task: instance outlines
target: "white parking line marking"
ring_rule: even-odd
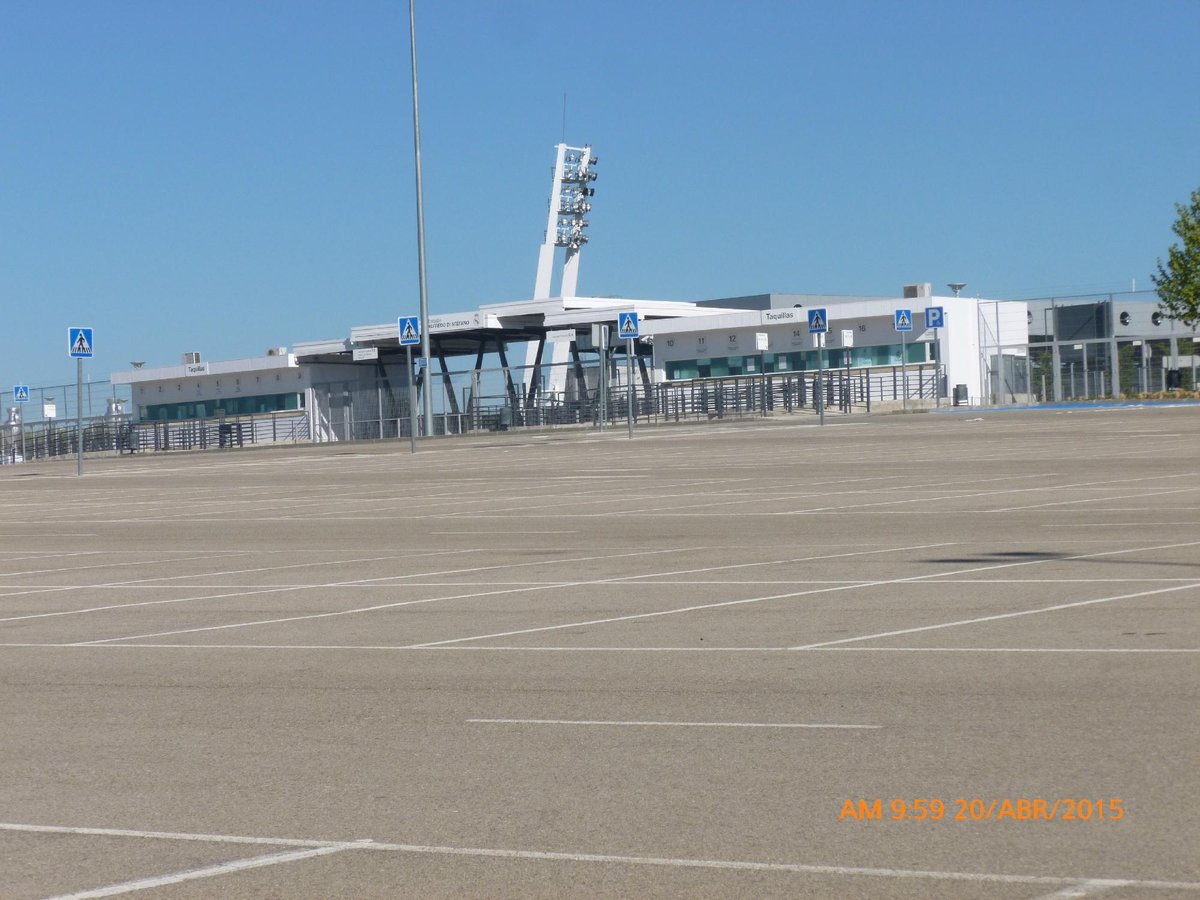
[[[175,630],[89,641],[77,642],[84,645],[134,640],[183,634],[328,618],[445,601],[469,599],[538,590],[584,586],[592,582],[573,582],[552,583],[533,589],[522,587],[503,590],[492,590],[405,601],[319,613]],[[705,549],[701,547],[691,547],[661,550],[641,551],[564,561],[569,562],[590,561],[695,551]],[[527,566],[549,565],[564,560],[547,560],[482,567],[488,569],[497,569]],[[347,584],[356,584],[404,579],[409,576],[397,575],[378,578],[363,579]],[[327,587],[338,587],[342,585],[335,582]],[[271,591],[260,591],[248,593],[267,593]]]
[[[227,862],[205,867],[131,881],[54,897],[49,900],[88,900],[119,895],[194,880],[229,874],[235,872],[296,861],[361,848],[361,844],[347,843],[300,850],[293,850]]]
[[[616,576],[606,579],[576,582],[548,582],[535,587],[524,586],[505,590],[494,590],[405,601],[359,608],[306,615],[202,627],[141,635],[80,642],[86,645],[208,631],[326,618],[443,601],[469,599],[515,593],[617,583],[653,577],[658,573],[639,575]],[[742,563],[725,566],[680,571],[695,572],[744,567],[750,565],[771,565],[787,562],[798,562],[945,547],[953,544],[944,543],[843,553],[787,560],[774,560],[761,563]],[[632,557],[703,550],[702,546],[618,554],[614,557],[587,557],[582,560]],[[104,610],[129,606],[152,605],[183,602],[190,599],[219,599],[240,594],[221,594],[208,597],[153,601],[98,608]],[[478,567],[486,570],[581,561],[568,559],[518,563],[494,566]],[[332,587],[406,579],[413,576],[398,575],[344,583],[331,583],[323,586]],[[80,611],[67,611],[1,619],[0,622],[18,619],[60,616]],[[292,587],[246,591],[248,595],[292,590]],[[674,575],[681,572],[665,572],[660,574]]]
[[[613,653],[801,653],[799,648],[783,646],[558,646],[481,645],[460,646],[267,644],[200,644],[140,643],[136,644],[0,642],[2,648],[43,649],[158,650],[173,649],[193,651],[216,650],[418,652]],[[1200,648],[1110,648],[928,647],[884,647],[820,646],[804,648],[803,652],[886,653],[1031,653],[1062,654],[1200,654]]]
[[[1109,880],[1097,879],[1092,879],[1072,885],[1068,885],[1059,891],[1046,895],[1036,900],[1054,900],[1054,898],[1080,898],[1108,891],[1118,887],[1124,886],[1124,883]]]
[[[402,580],[407,586],[409,578],[490,570],[549,565],[555,562],[576,562],[581,560],[545,560],[488,566],[404,575],[394,575],[344,582],[328,582],[317,584],[295,584],[276,586],[263,586],[241,591],[110,605],[0,618],[0,622],[20,621],[28,619],[53,618],[136,607],[163,605],[197,601],[286,592],[315,588],[380,587],[396,587]],[[159,589],[171,586],[156,584],[145,585],[139,582],[165,579],[142,579],[137,582],[121,582],[98,585],[71,586],[66,590],[78,590],[132,586]],[[44,593],[55,589],[39,588],[0,594],[0,599],[28,594]],[[681,548],[677,550],[655,551],[642,551],[616,556],[635,556],[657,553],[678,552],[705,548]],[[389,607],[385,606],[312,615],[316,618]],[[475,549],[464,549],[460,551],[430,551],[418,555],[443,555],[453,553],[482,552]],[[341,560],[313,565],[332,565],[375,560]],[[391,605],[404,605],[424,603],[433,600],[414,600]],[[240,627],[244,624],[265,624],[258,622],[213,627],[219,628]],[[546,587],[563,586],[561,582],[545,582]],[[610,558],[606,557],[585,557],[582,561]],[[444,587],[451,583],[442,582],[431,585]],[[382,560],[399,559],[404,557],[381,557]],[[209,575],[238,574],[237,571]],[[167,632],[163,634],[186,633],[186,631]],[[298,566],[282,566],[273,568],[295,568]],[[431,599],[462,599],[457,597]],[[131,638],[114,638],[110,640],[123,640]],[[202,577],[198,576],[169,576],[173,577]],[[291,621],[285,619],[268,621]],[[210,630],[202,628],[190,630]]]
[[[597,863],[827,875],[1033,885],[1077,889],[1085,885],[1098,889],[1103,886],[1200,892],[1200,882],[1176,881],[1135,877],[1115,878],[1033,875],[817,865],[811,864],[637,856],[388,843],[364,839],[356,841],[310,841],[229,835],[181,833],[0,823],[0,830],[49,833],[94,835],[175,840],[305,847],[328,852],[354,849],[381,852],[399,852],[466,857]]]
[[[567,720],[521,719],[493,718],[466,719],[467,723],[498,724],[564,725],[571,726],[692,727],[806,729],[881,729],[880,725],[808,723],[767,723],[648,721]]]
[[[996,513],[1001,513],[1041,509],[1091,503],[1108,502],[1129,499],[1136,499],[1140,500],[1148,497],[1188,492],[1200,489],[1196,486],[1177,489],[1140,492],[1142,493],[1109,496],[1094,498],[1084,498],[1050,502],[992,510]]]
[[[574,628],[668,616],[704,610],[724,608],[755,603],[866,588],[925,582],[932,579],[993,570],[1041,564],[1054,561],[1075,561],[1124,554],[1196,546],[1200,540],[1182,543],[1096,552],[1068,557],[1041,558],[1030,560],[1022,560],[901,578],[880,580],[742,599],[695,605],[651,612],[522,629],[413,644],[413,648],[424,648]],[[788,649],[810,649],[809,645]],[[906,549],[925,549],[920,546]],[[1169,588],[1163,590],[1177,590],[1181,588]]]
[[[937,630],[965,625],[970,625],[1069,609],[1198,588],[1200,588],[1200,581],[1194,583],[1145,591],[1055,605],[964,620],[960,620],[886,632],[882,632],[824,642],[817,642],[789,648],[795,650],[806,650],[862,641]]]
[[[553,852],[372,843],[366,849],[443,855],[555,861],[607,863],[685,868],[777,872],[839,876],[854,876],[972,882],[1058,886],[1077,885],[1082,883],[1103,884],[1119,887],[1129,886],[1151,889],[1200,891],[1200,882],[1181,882],[1162,880],[1084,878],[881,868],[723,860],[714,860]]]
[[[348,842],[284,838],[270,838],[202,833],[151,831],[145,830],[28,824],[24,823],[0,823],[0,831],[98,836],[219,843],[235,843],[272,846],[323,847],[340,846]]]

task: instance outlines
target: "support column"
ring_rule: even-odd
[[[446,393],[449,412],[453,414],[458,415],[461,411],[454,389],[450,371],[444,353],[439,349],[436,354],[440,369],[443,383]]]
[[[1119,350],[1116,338],[1112,337],[1109,341],[1110,369],[1111,374],[1112,394],[1114,399],[1119,399],[1122,391],[1120,372]]]

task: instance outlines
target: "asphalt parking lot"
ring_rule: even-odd
[[[0,897],[331,897],[1200,897],[1200,407],[835,417],[823,429],[807,416],[609,432],[510,433],[423,443],[345,444],[89,460],[80,479],[73,461],[0,467],[5,536],[0,562]]]

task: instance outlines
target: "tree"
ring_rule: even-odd
[[[1157,288],[1160,301],[1159,307],[1167,317],[1180,322],[1189,327],[1195,327],[1200,321],[1200,188],[1191,193],[1190,205],[1175,204],[1178,217],[1172,229],[1183,244],[1169,247],[1166,267],[1160,258],[1157,262],[1157,273],[1151,276]]]

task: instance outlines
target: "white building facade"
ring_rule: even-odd
[[[650,322],[641,331],[653,339],[654,371],[661,380],[811,372],[821,367],[887,372],[912,368],[914,380],[909,383],[909,396],[933,398],[940,382],[943,397],[959,395],[968,403],[987,398],[996,358],[1028,343],[1026,304],[1014,301],[988,301],[959,297],[936,297],[924,290],[919,296],[898,298],[776,294],[711,301],[725,308],[710,316]],[[816,337],[809,331],[808,316],[811,309],[825,309],[828,319],[822,359],[818,360]],[[944,326],[935,330],[926,324],[926,308],[941,308]],[[906,310],[913,329],[905,334],[896,329],[897,310]],[[727,308],[739,306],[757,307],[735,312]]]

